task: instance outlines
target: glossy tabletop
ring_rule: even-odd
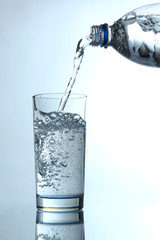
[[[50,213],[46,216],[44,215],[43,219],[37,221],[37,211],[34,205],[28,206],[23,205],[1,206],[0,211],[0,235],[2,240],[21,240],[19,239],[28,240],[37,240],[35,239],[53,240],[74,239],[81,240],[85,239],[90,240],[102,239],[111,240],[133,240],[152,240],[150,239],[158,240],[160,236],[160,204],[139,204],[141,203],[133,204],[124,204],[113,202],[109,207],[103,203],[98,202],[84,208],[84,209],[81,213],[80,219],[75,211],[75,213],[61,213],[57,215],[59,213]],[[63,229],[63,236],[61,233]]]

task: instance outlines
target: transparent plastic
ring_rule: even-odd
[[[126,14],[112,25],[108,27],[109,25],[105,24],[98,26],[91,26],[91,35],[92,40],[91,45],[94,46],[99,46],[107,48],[108,46],[112,46],[116,50],[125,57],[137,63],[144,65],[156,67],[160,67],[160,3],[152,4],[141,7],[134,10]],[[106,26],[106,28],[103,27]]]

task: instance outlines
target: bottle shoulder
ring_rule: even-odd
[[[111,27],[110,25],[110,40],[109,45],[116,49],[119,53],[127,57],[130,57],[130,54],[128,46],[127,38],[128,38],[125,24],[121,20],[117,20]]]
[[[135,62],[143,65],[154,66],[160,66],[160,4],[151,4],[134,10],[128,13],[118,20],[112,25],[108,27],[108,34],[106,35],[102,25],[96,27],[97,31],[93,32],[93,37],[92,46],[99,46],[107,48],[107,46],[111,46],[116,50],[122,55]],[[103,44],[106,39],[107,35],[107,44]]]

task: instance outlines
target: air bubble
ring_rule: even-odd
[[[60,165],[64,167],[67,167],[67,163],[63,162],[61,162]]]
[[[54,112],[50,115],[52,118],[56,118],[57,116],[58,115]]]
[[[60,125],[60,122],[56,122],[55,126],[56,124],[56,127],[60,127],[61,123]]]
[[[62,117],[63,115],[62,111],[61,113],[60,111],[58,114],[59,117]]]
[[[65,118],[68,118],[68,115],[70,114],[66,113],[64,115]]]
[[[49,122],[49,120],[50,120],[47,116],[45,120],[47,121],[45,122]]]
[[[54,144],[55,142],[56,141],[52,139],[50,140],[49,141],[50,144]]]
[[[74,115],[73,119],[75,120],[79,120],[80,118],[80,116],[76,114],[77,115]]]

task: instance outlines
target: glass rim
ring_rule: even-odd
[[[58,93],[59,92],[55,93],[48,93],[36,94],[31,97],[35,99],[37,98],[42,99],[60,99],[65,95],[69,95],[70,100],[71,99],[74,99],[87,98],[87,95],[79,93],[60,93],[62,92]]]

